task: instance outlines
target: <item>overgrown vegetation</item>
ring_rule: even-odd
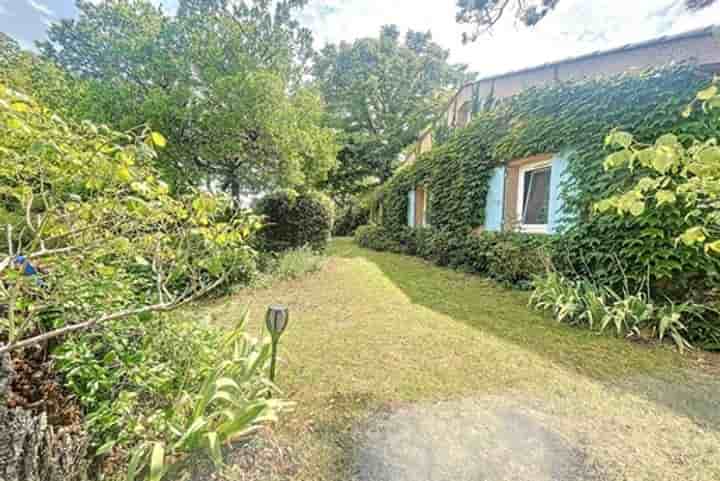
[[[176,190],[208,185],[230,194],[239,201],[243,193],[320,184],[334,166],[337,149],[333,132],[325,126],[324,104],[318,93],[303,80],[313,53],[311,32],[298,23],[294,15],[307,2],[300,0],[234,2],[230,0],[179,0],[175,16],[148,0],[135,0],[131,2],[78,2],[76,19],[51,24],[48,31],[48,40],[39,44],[42,58],[62,68],[68,75],[68,99],[52,95],[44,101],[68,106],[67,116],[111,125],[118,130],[126,130],[140,124],[147,124],[166,135],[170,145],[155,160],[166,181]]]
[[[654,337],[660,341],[670,337],[680,351],[692,347],[693,342],[706,349],[720,349],[720,313],[705,306],[688,301],[683,303],[657,303],[645,292],[616,292],[611,288],[598,286],[586,279],[570,280],[555,272],[551,272],[546,275],[538,277],[532,285],[534,291],[530,301],[530,305],[541,310],[551,311],[557,320],[572,325],[600,331],[613,330],[617,335]]]
[[[514,284],[526,285],[534,275],[549,269],[571,279],[587,279],[614,292],[648,291],[648,302],[714,303],[720,260],[713,252],[717,221],[716,152],[720,118],[707,114],[717,102],[717,86],[706,87],[710,77],[690,66],[676,66],[646,72],[531,89],[478,113],[469,127],[452,134],[448,140],[396,174],[376,195],[375,209],[382,205],[381,225],[360,229],[357,236],[361,245],[417,255]],[[536,242],[523,234],[477,234],[472,231],[482,225],[489,178],[493,167],[506,160],[550,152],[568,152],[568,171],[561,193],[565,206],[565,227],[559,236]],[[431,191],[428,220],[434,229],[407,230],[408,192],[421,184]],[[624,149],[609,156],[604,145],[616,144]],[[703,109],[685,109],[693,100],[703,104]],[[714,346],[712,335],[700,344]],[[606,133],[615,131],[604,144]],[[633,136],[617,129],[632,130]]]
[[[553,238],[541,235],[527,235],[510,232],[473,234],[469,233],[464,235],[448,230],[441,230],[433,228],[406,228],[400,233],[390,233],[383,227],[375,225],[359,227],[355,235],[356,242],[363,247],[411,255],[419,256],[440,266],[445,266],[471,273],[487,276],[509,286],[527,288],[534,277],[544,272],[548,264],[546,258],[552,247]]]
[[[131,469],[157,480],[177,464],[178,470],[196,448],[204,448],[216,463],[220,463],[220,446],[248,432],[258,424],[271,419],[283,404],[265,398],[271,387],[264,377],[269,347],[246,338],[240,326],[230,333],[156,314],[172,310],[234,283],[246,283],[256,276],[256,252],[250,245],[261,224],[258,216],[234,208],[228,198],[195,193],[174,197],[153,168],[155,149],[165,147],[165,137],[144,127],[124,134],[89,122],[76,123],[64,120],[26,96],[0,84],[0,171],[5,255],[0,262],[2,316],[0,320],[0,354],[11,353],[17,366],[30,366],[31,377],[16,384],[25,388],[8,392],[6,401],[13,407],[49,410],[54,423],[65,426],[80,422],[75,411],[82,413],[82,426],[90,435],[90,455],[103,456],[102,470],[116,474],[134,443],[152,443],[153,450],[143,448],[130,458]],[[61,387],[36,397],[36,374],[59,376]],[[53,360],[52,374],[36,365],[39,351]]]
[[[264,216],[265,225],[260,233],[261,245],[266,249],[273,251],[279,251],[309,246],[316,250],[323,250],[329,241],[332,233],[335,213],[335,208],[331,199],[319,192],[306,191],[300,193],[290,190],[282,190],[270,194],[262,198],[256,203],[255,210],[258,214]]]
[[[325,265],[327,258],[324,254],[314,250],[308,245],[302,247],[288,250],[277,253],[268,253],[264,255],[262,270],[265,277],[260,279],[260,285],[267,285],[277,280],[285,280],[298,278],[306,274],[318,272]]]

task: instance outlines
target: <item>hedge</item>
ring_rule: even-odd
[[[322,250],[326,248],[332,233],[334,218],[334,205],[331,199],[321,193],[311,191],[300,193],[290,190],[280,190],[264,197],[257,202],[255,210],[265,217],[265,226],[261,231],[259,235],[264,250],[279,251],[309,246],[316,250]]]
[[[435,228],[407,228],[398,233],[391,233],[381,226],[375,224],[360,227],[356,232],[355,240],[362,247],[383,251],[419,256],[440,266],[454,268],[465,272],[487,276],[507,285],[522,288],[528,287],[535,276],[543,274],[552,261],[555,240],[554,236],[523,234],[509,232],[495,233],[461,233]]]

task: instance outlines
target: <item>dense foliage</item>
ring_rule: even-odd
[[[368,223],[370,212],[369,202],[363,199],[353,198],[342,207],[338,208],[338,212],[334,227],[334,235],[339,236],[352,236],[357,228]]]
[[[534,291],[529,304],[538,309],[552,312],[557,321],[600,331],[611,330],[618,335],[633,336],[649,335],[661,341],[666,338],[670,338],[680,350],[691,347],[695,344],[706,349],[720,349],[720,313],[703,305],[689,301],[681,303],[656,303],[642,288],[636,292],[618,292],[607,286],[598,286],[588,279],[571,280],[553,271],[545,276],[537,277],[533,283]]]
[[[290,190],[281,190],[266,196],[258,201],[255,208],[256,212],[264,217],[265,225],[260,234],[261,241],[264,248],[275,251],[309,246],[314,249],[321,250],[325,248],[331,237],[334,219],[334,203],[323,193],[308,191],[300,193]]]
[[[398,27],[393,25],[383,27],[378,38],[363,38],[353,42],[326,46],[318,55],[312,72],[331,112],[331,125],[343,131],[343,147],[339,157],[340,163],[330,179],[329,188],[338,194],[354,193],[367,187],[368,178],[384,181],[392,175],[398,163],[400,154],[441,111],[448,99],[462,83],[472,77],[463,66],[448,63],[449,53],[433,41],[430,33],[408,31],[403,42]]]
[[[697,253],[696,244],[702,246],[705,253],[720,253],[720,149],[717,136],[701,141],[694,137],[681,138],[671,133],[663,135],[650,145],[635,142],[633,135],[626,132],[614,132],[607,137],[606,143],[621,149],[607,157],[605,164],[606,170],[617,169],[639,170],[647,175],[640,178],[632,189],[599,202],[595,206],[598,211],[605,212],[612,209],[621,216],[629,214],[639,222],[649,225],[648,218],[660,217],[666,220],[679,218],[674,239],[678,248],[689,248],[693,253]],[[701,102],[708,113],[720,108],[720,89],[714,84],[697,94],[697,100]]]
[[[79,2],[77,19],[52,24],[48,33],[48,40],[40,45],[43,56],[72,74],[80,87],[72,113],[77,118],[88,118],[124,130],[146,123],[168,136],[169,146],[156,160],[166,179],[179,188],[204,184],[230,192],[236,200],[244,193],[276,187],[291,187],[321,183],[335,163],[336,149],[333,132],[324,126],[324,106],[318,94],[301,84],[312,49],[311,34],[292,17],[295,10],[304,4],[303,0],[232,2],[228,0],[182,0],[176,16],[167,14],[148,0],[130,2]]]
[[[360,246],[373,249],[419,256],[440,266],[445,266],[471,273],[487,276],[507,285],[515,287],[526,288],[534,277],[544,273],[549,265],[546,259],[552,250],[553,237],[538,235],[526,235],[509,232],[498,233],[466,234],[433,228],[406,228],[399,232],[389,232],[384,227],[370,224],[356,229],[355,240]]]
[[[635,219],[599,213],[592,208],[596,203],[623,191],[635,182],[638,171],[620,170],[605,171],[603,164],[608,151],[604,147],[604,137],[614,129],[632,130],[639,141],[650,142],[666,132],[673,131],[680,137],[692,135],[700,139],[710,138],[718,131],[720,120],[695,112],[685,119],[680,114],[700,89],[707,86],[709,75],[687,66],[676,66],[635,74],[629,74],[531,89],[498,103],[492,109],[478,112],[470,126],[454,133],[445,143],[420,157],[415,164],[404,167],[377,192],[376,205],[383,205],[382,226],[392,234],[401,233],[407,224],[408,192],[418,185],[426,185],[430,193],[428,221],[434,227],[455,232],[462,235],[483,224],[486,195],[492,168],[506,160],[556,152],[568,152],[568,176],[561,188],[568,221],[573,221],[557,245],[557,267],[570,275],[590,275],[599,282],[615,286],[624,282],[627,274],[631,282],[641,283],[649,269],[653,277],[652,284],[656,285],[692,269],[687,269],[687,251],[676,251],[668,236],[648,235]],[[699,255],[695,261],[704,265],[703,271],[711,273],[713,260]],[[671,221],[658,218],[656,228],[674,230]]]
[[[143,127],[126,134],[87,122],[68,122],[26,96],[0,84],[0,215],[5,226],[0,264],[0,354],[11,353],[18,363],[32,362],[31,354],[39,351],[50,358],[68,399],[61,402],[79,406],[96,454],[108,454],[108,471],[118,470],[112,463],[124,460],[132,443],[152,440],[156,449],[141,449],[134,466],[143,467],[146,459],[163,460],[157,450],[166,445],[167,456],[163,470],[184,460],[196,448],[205,448],[217,462],[219,446],[268,419],[283,405],[267,400],[268,384],[263,375],[268,347],[248,340],[240,328],[230,334],[155,313],[172,310],[234,282],[248,282],[255,274],[256,251],[249,246],[261,222],[257,216],[234,209],[229,199],[191,192],[175,198],[153,167],[156,149],[166,145],[163,135]],[[24,392],[9,392],[10,405],[31,408],[31,403]],[[57,422],[68,422],[60,414],[52,413]],[[209,392],[215,400],[207,407]]]

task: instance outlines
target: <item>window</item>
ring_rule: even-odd
[[[548,232],[550,198],[551,162],[542,162],[522,167],[519,172],[518,217],[522,231],[529,232],[544,233]]]

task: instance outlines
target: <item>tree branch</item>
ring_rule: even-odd
[[[221,278],[192,295],[167,303],[161,303],[139,308],[125,310],[103,316],[83,322],[66,326],[46,333],[0,347],[0,355],[42,343],[49,340],[75,332],[87,329],[96,325],[105,323],[110,321],[124,319],[133,316],[153,312],[166,312],[171,311],[200,298],[206,295],[218,287],[227,280],[228,275],[227,271]]]

